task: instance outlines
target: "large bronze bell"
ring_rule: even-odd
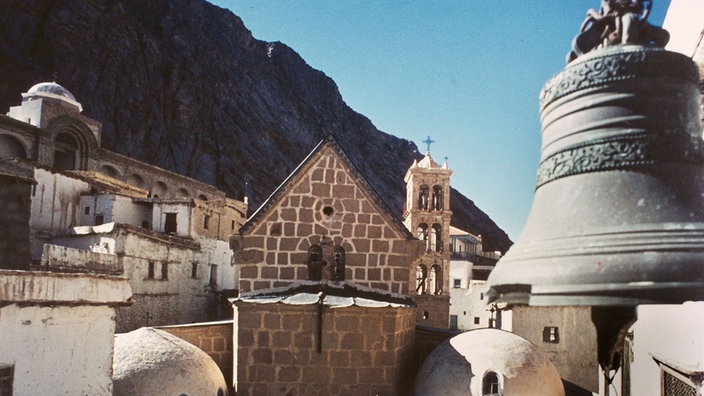
[[[519,240],[498,263],[489,277],[489,301],[536,305],[632,306],[653,303],[675,303],[704,299],[704,162],[700,116],[699,69],[688,57],[652,46],[614,45],[579,56],[546,84],[541,93],[542,144],[536,192],[531,212]]]

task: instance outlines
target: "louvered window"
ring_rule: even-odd
[[[663,375],[663,396],[699,396],[695,388],[684,381],[664,370]]]

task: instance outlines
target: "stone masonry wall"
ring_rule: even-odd
[[[512,332],[526,339],[536,345],[541,351],[547,355],[564,380],[594,392],[598,392],[600,375],[598,363],[596,330],[591,320],[591,308],[570,306],[560,307],[537,307],[517,306],[512,308]],[[546,342],[544,334],[546,327],[554,327],[556,331],[556,338],[551,342]]]
[[[413,297],[418,305],[416,316],[417,323],[427,326],[439,328],[449,328],[449,317],[450,295],[426,295],[417,295]]]
[[[346,257],[345,280],[376,289],[409,295],[412,261],[422,250],[422,242],[411,238],[374,201],[354,174],[330,148],[319,156],[291,182],[287,189],[267,211],[259,222],[243,234],[235,263],[240,265],[240,288],[243,292],[287,285],[295,281],[308,279],[308,249],[314,244],[327,244],[344,247]]]
[[[172,326],[160,327],[159,329],[165,331],[182,339],[196,346],[208,354],[215,362],[222,372],[228,386],[232,388],[233,380],[233,321],[228,321],[200,323],[189,325]]]
[[[31,257],[30,252],[30,230],[29,225],[31,184],[13,177],[0,175],[0,225],[0,263],[0,268],[15,269],[29,269]]]
[[[412,364],[414,336],[414,308],[365,308],[356,306],[331,309],[324,306],[322,317],[322,336],[321,351],[317,352],[318,332],[318,305],[258,304],[235,302],[235,322],[237,338],[235,342],[235,384],[237,395],[374,395],[387,396],[407,394],[412,383],[407,366]]]

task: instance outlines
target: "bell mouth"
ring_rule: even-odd
[[[570,236],[565,230],[563,236],[546,237],[546,231],[541,229],[535,230],[524,236],[501,258],[488,278],[489,291],[487,297],[489,303],[505,303],[515,305],[550,306],[615,306],[649,304],[678,304],[688,301],[704,300],[704,223],[691,223],[683,224],[662,223],[656,224],[622,226],[579,234],[573,231]]]

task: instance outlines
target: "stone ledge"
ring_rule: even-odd
[[[132,294],[127,278],[92,274],[57,273],[30,271],[0,270],[0,302],[31,304],[80,305],[129,305]]]

